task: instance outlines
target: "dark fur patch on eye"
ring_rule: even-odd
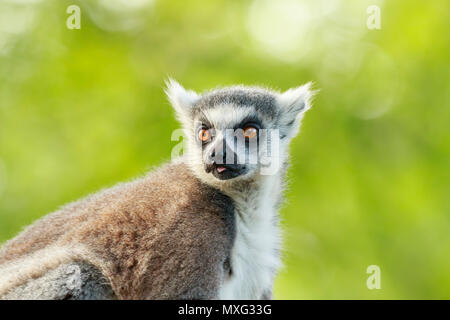
[[[199,128],[203,128],[208,129],[213,128],[213,126],[206,117],[202,117],[197,120],[196,121],[197,124],[196,129],[197,131]]]
[[[234,129],[242,128],[243,130],[246,125],[254,125],[259,129],[261,129],[262,125],[261,126],[261,121],[257,116],[253,115],[248,115],[250,116],[245,117],[239,124],[235,125]]]

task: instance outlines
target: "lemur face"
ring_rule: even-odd
[[[214,90],[201,95],[194,92],[186,90],[173,80],[168,80],[166,92],[184,129],[189,163],[195,172],[208,182],[249,179],[262,174],[275,174],[284,161],[288,143],[298,130],[304,111],[308,109],[310,95],[309,84],[286,92],[281,94],[276,92],[256,87],[236,86]]]
[[[198,102],[194,117],[194,143],[191,147],[194,153],[198,155],[206,173],[211,175],[220,180],[227,180],[254,174],[261,165],[261,160],[267,146],[266,131],[273,128],[273,119],[257,111],[253,104],[237,104],[230,101],[223,101],[215,105],[205,101],[208,97]],[[233,98],[244,92],[233,92],[229,97]]]

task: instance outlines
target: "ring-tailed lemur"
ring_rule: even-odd
[[[288,144],[298,131],[303,114],[310,106],[311,93],[309,84],[281,93],[255,87],[234,86],[214,90],[201,95],[185,89],[175,81],[169,79],[166,92],[184,129],[186,146],[185,155],[135,181],[118,185],[71,204],[39,220],[3,246],[0,252],[0,299],[271,299],[274,276],[280,265],[280,235],[277,210],[280,204],[287,159]]]

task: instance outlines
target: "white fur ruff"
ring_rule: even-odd
[[[278,175],[267,177],[261,191],[248,195],[247,201],[238,195],[233,196],[236,206],[236,237],[231,255],[232,275],[224,283],[219,293],[219,299],[261,299],[264,295],[271,294],[274,275],[281,265],[279,253],[281,245],[280,232],[277,221],[276,203],[281,191],[281,186]]]

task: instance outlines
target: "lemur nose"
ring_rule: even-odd
[[[224,164],[226,160],[226,151],[219,150],[218,149],[216,153],[216,148],[214,148],[211,153],[209,158],[211,163],[220,164]]]
[[[223,141],[222,143],[218,143],[211,151],[209,157],[209,163],[213,164],[234,164],[236,160],[236,155],[234,151]],[[227,160],[227,156],[228,154],[228,158]]]

